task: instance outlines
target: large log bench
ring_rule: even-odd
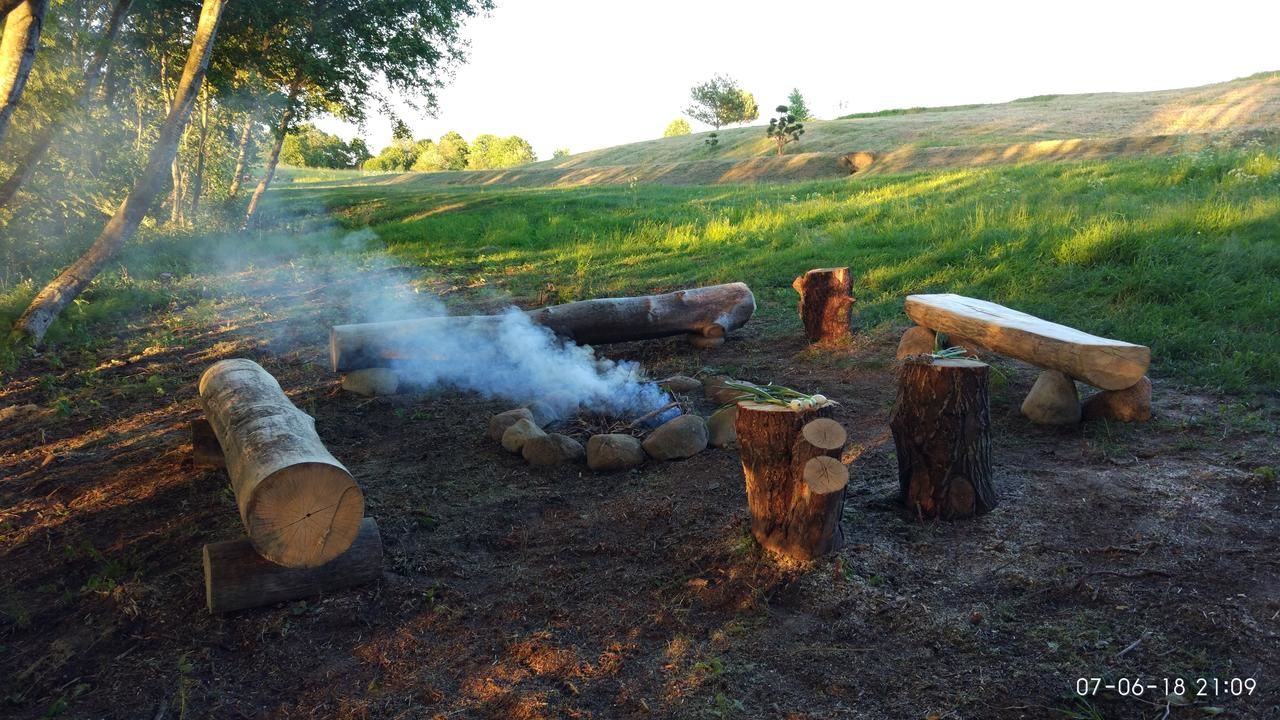
[[[932,343],[937,332],[948,335],[948,345],[976,346],[1035,365],[1044,370],[1022,406],[1023,413],[1037,423],[1067,424],[1091,417],[1140,422],[1150,418],[1150,382],[1145,376],[1151,361],[1149,347],[1093,335],[990,302],[952,294],[919,294],[906,297],[905,312],[919,327],[908,331],[898,352],[901,357]],[[1075,386],[1077,380],[1101,389],[1081,407]]]

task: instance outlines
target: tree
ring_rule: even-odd
[[[813,119],[802,95],[797,88],[793,88],[789,96],[787,105],[790,110],[790,114],[794,115],[799,121],[803,122]]]
[[[461,170],[466,168],[470,149],[469,145],[461,135],[455,131],[449,131],[442,136],[436,146],[439,151],[444,163],[443,170]]]
[[[72,300],[79,295],[133,234],[162,188],[167,170],[176,152],[202,84],[224,5],[223,0],[203,0],[201,11],[170,111],[149,154],[147,164],[123,202],[87,251],[39,292],[15,325],[15,329],[37,344],[41,342],[49,326]]]
[[[408,125],[401,119],[393,116],[391,119],[392,130],[391,134],[393,141],[412,141],[412,131]]]
[[[536,158],[532,146],[522,138],[513,135],[503,139],[491,134],[481,134],[471,142],[467,163],[467,169],[477,170],[506,168],[534,162]]]
[[[50,0],[27,0],[11,10],[5,19],[3,37],[0,41],[0,142],[4,139],[13,114],[17,107],[34,61],[45,17]]]
[[[740,88],[734,80],[724,75],[717,75],[710,80],[691,89],[691,104],[684,111],[689,117],[709,125],[718,130],[725,125],[749,122],[758,118],[758,108],[753,96]]]
[[[687,135],[691,134],[691,128],[688,122],[681,118],[671,121],[663,132],[663,137],[670,137]]]
[[[362,140],[356,138],[351,143],[347,143],[337,136],[322,131],[310,124],[302,124],[287,136],[282,147],[280,161],[286,164],[302,167],[341,169],[359,167],[367,158],[368,152]]]
[[[794,142],[798,142],[800,137],[804,132],[803,126],[795,115],[789,112],[787,105],[778,105],[775,110],[780,114],[778,118],[771,118],[765,134],[775,142],[778,155],[782,155],[787,144]]]
[[[107,57],[118,35],[124,20],[132,4],[132,0],[116,0],[112,13],[97,43],[92,56],[85,70],[83,82],[75,110],[77,115],[84,115],[90,103],[102,85]],[[60,119],[55,119],[44,127],[36,137],[25,155],[16,161],[10,176],[0,186],[0,206],[8,205],[23,184],[44,157],[56,135],[62,131],[65,123]]]
[[[564,158],[570,156],[572,152],[567,148],[559,148],[555,150],[554,149],[552,157],[554,159]]]
[[[285,3],[258,3],[270,17],[258,21],[275,29],[271,44],[272,64],[263,70],[269,81],[282,89],[286,99],[275,123],[275,145],[241,224],[247,230],[272,179],[283,139],[294,123],[324,110],[348,119],[362,120],[367,102],[378,98],[382,86],[415,97],[428,112],[436,108],[437,94],[450,68],[463,60],[465,45],[459,34],[465,20],[492,7],[492,0],[296,0]]]

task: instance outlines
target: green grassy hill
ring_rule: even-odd
[[[892,110],[841,119],[806,123],[806,133],[794,152],[850,152],[862,150],[886,153],[909,146],[915,148],[991,146],[1080,139],[1107,139],[1215,133],[1270,128],[1280,125],[1280,72],[1268,72],[1241,79],[1194,88],[1131,93],[1105,93],[1039,96],[998,104]],[[739,160],[769,155],[774,151],[761,126],[720,130],[718,147],[705,146],[706,133],[645,141],[585,152],[537,164],[544,167],[577,168],[714,159]]]
[[[706,145],[707,133],[637,142],[502,170],[437,173],[410,173],[370,177],[360,182],[400,185],[406,183],[441,186],[573,186],[644,183],[693,185],[769,181],[797,181],[848,176],[849,170],[838,161],[842,154],[869,151],[876,159],[862,174],[902,173],[928,169],[974,167],[1044,161],[1093,160],[1127,156],[1167,155],[1213,147],[1235,147],[1259,137],[1268,142],[1280,126],[1280,72],[1268,72],[1237,80],[1193,88],[1147,92],[1036,96],[1006,103],[890,110],[806,123],[804,139],[778,158],[761,125],[720,130],[718,146]],[[336,175],[302,171],[284,176],[296,179],[336,179]]]

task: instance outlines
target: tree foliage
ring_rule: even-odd
[[[801,93],[797,88],[793,88],[788,97],[787,107],[789,108],[790,114],[794,115],[801,122],[812,120],[813,118]]]
[[[771,118],[765,134],[775,142],[778,155],[782,155],[787,144],[797,142],[804,133],[804,127],[795,114],[791,113],[786,105],[778,105],[775,110],[780,116]]]
[[[536,161],[536,156],[531,145],[524,139],[514,135],[504,138],[489,134],[481,134],[472,140],[467,161],[467,168],[472,170],[497,169],[526,164]]]
[[[571,151],[567,148],[558,148],[554,150],[552,155],[553,159],[557,159],[571,156]]]
[[[710,125],[718,130],[723,126],[754,121],[759,117],[758,107],[752,94],[742,89],[732,78],[722,75],[717,75],[709,80],[691,89],[691,103],[684,111],[686,115],[700,122]]]
[[[342,169],[347,168],[359,168],[369,157],[369,152],[363,140],[357,137],[348,143],[337,136],[322,131],[310,124],[302,124],[287,135],[283,144],[280,161],[286,164],[301,167]]]
[[[687,135],[691,134],[691,128],[688,122],[681,117],[669,123],[663,133],[663,137],[670,137]]]

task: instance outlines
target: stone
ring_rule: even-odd
[[[520,453],[524,445],[529,439],[547,435],[531,418],[521,418],[514,423],[504,432],[501,440],[503,448],[512,453]]]
[[[394,395],[399,387],[399,380],[396,372],[387,368],[368,368],[350,372],[343,377],[342,384],[342,389],[364,396]]]
[[[703,385],[702,382],[694,378],[681,375],[676,375],[663,380],[657,383],[659,387],[671,393],[683,394],[687,394],[702,390]]]
[[[488,436],[496,442],[501,442],[503,435],[508,428],[520,419],[534,420],[534,416],[528,408],[518,408],[493,415],[490,419],[488,426]]]
[[[545,427],[549,424],[560,418],[560,414],[551,404],[541,401],[535,401],[525,406],[532,416],[532,420],[540,427]]]
[[[1095,420],[1102,419],[1119,422],[1145,422],[1151,419],[1152,384],[1148,377],[1144,376],[1136,384],[1123,390],[1109,391],[1101,391],[1086,400],[1082,407],[1082,416],[1084,420]]]
[[[522,456],[530,465],[544,467],[579,461],[585,457],[586,451],[580,442],[566,435],[555,433],[535,436],[526,440],[522,449]]]
[[[741,390],[730,388],[724,384],[729,381],[740,382],[726,376],[721,375],[709,377],[703,381],[704,394],[709,401],[718,405],[722,405],[734,402],[743,394]],[[743,383],[751,385],[753,383]]]
[[[628,435],[618,434],[601,434],[590,437],[586,446],[587,465],[590,469],[598,471],[610,471],[625,470],[640,466],[644,463],[646,456],[640,441]]]
[[[738,408],[736,404],[731,406],[722,408],[713,413],[707,421],[708,431],[708,441],[711,446],[718,448],[730,447],[736,444],[736,422],[738,414]]]
[[[1078,423],[1081,418],[1081,409],[1078,394],[1074,380],[1057,370],[1045,370],[1040,374],[1021,407],[1022,413],[1034,423],[1048,425],[1068,425]]]
[[[895,357],[900,360],[906,357],[931,353],[935,351],[936,333],[932,330],[919,326],[913,326],[904,333],[896,351]]]
[[[687,414],[672,419],[655,429],[642,443],[643,449],[649,456],[659,460],[675,460],[688,458],[706,449],[708,442],[708,430],[706,421],[699,415]]]

